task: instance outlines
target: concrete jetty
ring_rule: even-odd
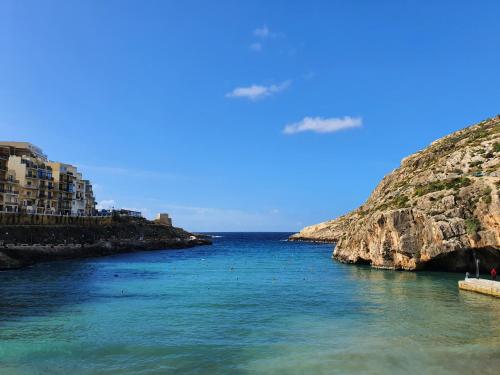
[[[459,288],[463,290],[471,291],[500,298],[500,282],[491,280],[481,279],[469,278],[464,280],[460,280],[458,283]]]

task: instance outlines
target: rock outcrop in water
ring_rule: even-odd
[[[189,248],[195,246],[211,244],[210,240],[204,236],[194,235],[179,228],[159,224],[140,218],[119,218],[103,223],[81,224],[47,225],[40,224],[26,225],[0,225],[0,270],[19,268],[41,262],[79,258],[95,257],[146,250]]]
[[[292,236],[290,240],[336,242],[333,257],[343,262],[369,264],[374,267],[406,270],[433,269],[460,271],[470,269],[477,257],[483,269],[500,266],[500,115],[433,142],[430,146],[402,160],[400,167],[385,177],[362,206],[348,214],[327,222],[305,228],[299,233]]]

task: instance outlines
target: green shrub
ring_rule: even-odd
[[[500,144],[499,142],[495,142],[495,143],[493,147],[493,152],[500,152]]]
[[[409,199],[406,195],[401,195],[403,196],[399,196],[394,199],[393,203],[396,208],[404,208],[408,207],[408,203]]]
[[[475,162],[470,162],[469,165],[469,167],[474,168],[472,167],[476,167],[484,163],[482,162],[484,161],[473,161]]]
[[[490,204],[492,200],[491,194],[492,190],[490,187],[488,187],[484,189],[482,193],[482,198],[485,203]]]
[[[466,219],[465,222],[466,230],[469,235],[476,235],[480,228],[480,224],[478,220],[474,218],[472,219]]]
[[[428,184],[416,186],[415,189],[415,196],[422,196],[432,192],[450,189],[458,190],[463,187],[471,185],[471,180],[466,177],[457,177],[459,178],[448,179],[446,180],[434,181]]]

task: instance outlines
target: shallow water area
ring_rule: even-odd
[[[449,273],[414,273],[377,270],[368,267],[339,264],[331,259],[332,245],[284,242],[289,233],[218,233],[213,245],[186,250],[152,251],[101,258],[41,264],[27,269],[0,273],[0,374],[213,374],[286,374],[413,373],[417,374],[496,373],[500,365],[500,299],[458,290],[457,281],[464,275]]]

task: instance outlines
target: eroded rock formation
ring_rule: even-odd
[[[333,256],[341,262],[370,264],[374,267],[410,270],[427,268],[453,270],[469,270],[475,258],[480,258],[483,269],[500,264],[500,115],[433,142],[430,146],[402,160],[400,167],[385,177],[362,206],[350,213],[334,220],[305,228],[299,233],[292,236],[290,240],[324,241],[337,243]]]

